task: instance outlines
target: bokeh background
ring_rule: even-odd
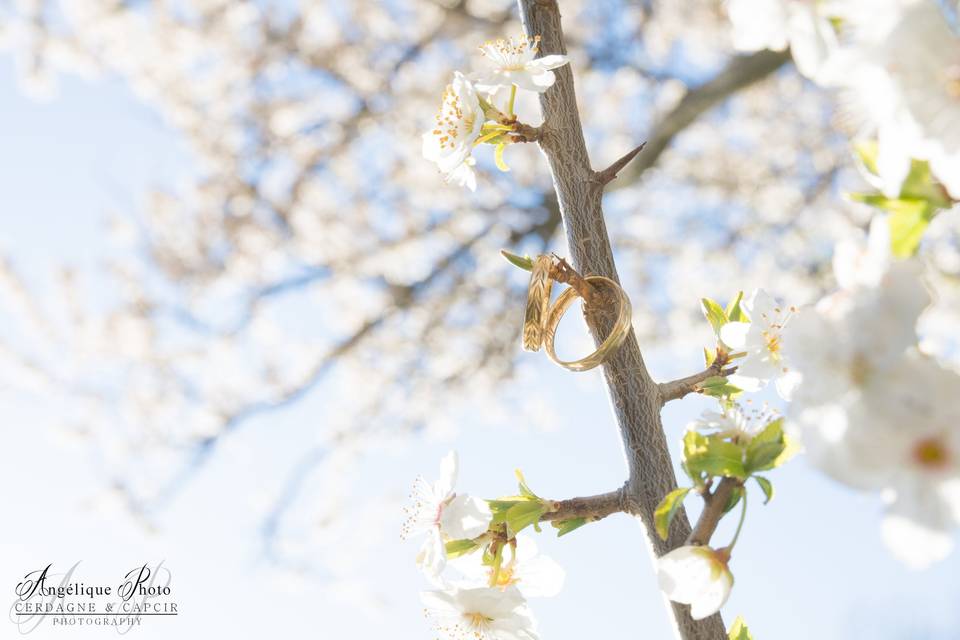
[[[497,254],[565,250],[545,162],[533,146],[508,149],[511,173],[499,174],[481,151],[477,193],[446,186],[419,153],[419,131],[429,126],[447,76],[474,63],[476,46],[488,37],[521,32],[514,5],[501,1],[274,2],[51,2],[26,0],[0,8],[0,168],[0,400],[4,409],[0,470],[6,513],[0,545],[0,579],[12,589],[28,569],[79,562],[88,576],[111,576],[146,561],[166,560],[181,609],[180,618],[146,620],[136,637],[428,637],[417,593],[427,587],[413,563],[418,543],[399,541],[400,509],[415,475],[435,476],[440,457],[451,447],[461,452],[460,489],[489,498],[513,492],[517,466],[538,493],[557,499],[611,490],[625,478],[623,458],[599,373],[569,374],[518,348],[525,279]],[[634,301],[636,330],[654,377],[662,380],[698,371],[710,334],[697,301],[762,286],[794,304],[809,302],[832,286],[829,262],[834,242],[861,234],[872,213],[839,197],[860,184],[847,145],[858,124],[838,97],[803,81],[787,59],[734,56],[722,2],[561,2],[589,149],[599,167],[642,140],[652,141],[646,157],[620,176],[604,202],[624,285]],[[737,585],[723,612],[728,623],[742,613],[757,638],[960,639],[957,557],[923,573],[907,572],[883,550],[879,537],[880,502],[829,482],[799,458],[775,474],[775,501],[753,509],[732,566]],[[635,521],[615,515],[557,541],[546,528],[539,546],[567,568],[567,584],[559,597],[531,602],[544,638],[668,636],[663,604]],[[921,321],[924,340],[939,345],[957,324],[957,212],[939,215],[925,239],[939,302]],[[672,445],[707,402],[696,397],[669,406],[663,418]],[[565,353],[589,349],[586,333],[572,315],[562,326]],[[93,638],[112,631],[40,627],[31,638]],[[534,125],[539,117],[535,100],[520,100],[518,112]],[[3,623],[0,637],[15,637],[15,626]]]

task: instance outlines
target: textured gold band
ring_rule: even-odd
[[[584,279],[593,284],[608,288],[615,293],[619,304],[617,319],[608,336],[594,353],[575,361],[561,361],[555,353],[555,336],[557,328],[563,315],[580,294],[572,287],[565,290],[553,305],[546,320],[544,342],[548,356],[558,365],[573,371],[587,371],[603,363],[615,353],[626,338],[632,326],[632,309],[630,301],[623,289],[613,280],[600,276],[588,276]]]
[[[552,257],[545,255],[540,255],[534,261],[528,291],[528,295],[522,337],[522,345],[525,350],[535,352],[540,350],[544,340],[545,324],[549,308],[552,285],[552,281],[549,276],[553,263]]]

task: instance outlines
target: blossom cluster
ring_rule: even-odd
[[[501,157],[506,145],[518,139],[508,134],[515,130],[517,119],[514,113],[514,103],[517,89],[543,93],[556,82],[553,69],[568,63],[566,55],[550,55],[538,57],[540,37],[518,37],[487,41],[479,48],[485,62],[485,68],[468,75],[455,70],[453,80],[445,89],[433,127],[422,135],[422,151],[425,158],[435,163],[447,181],[476,190],[475,160],[472,155],[474,146],[484,143],[495,145],[497,165],[502,170],[508,170]],[[502,89],[509,90],[510,96],[503,112],[493,105],[496,94]]]
[[[789,401],[789,420],[802,440],[812,463],[839,481],[856,488],[879,491],[887,505],[882,527],[883,538],[893,554],[911,567],[922,568],[945,557],[953,547],[953,532],[960,521],[960,404],[956,400],[960,387],[960,376],[918,348],[917,320],[931,300],[923,278],[923,265],[918,259],[894,260],[891,255],[889,231],[880,218],[875,218],[866,243],[841,243],[835,249],[834,270],[839,290],[787,316],[760,290],[752,303],[753,320],[746,331],[732,322],[721,329],[722,340],[746,353],[738,372],[729,381],[747,380],[757,387],[775,379],[779,393]]]
[[[875,216],[867,239],[835,246],[833,268],[837,289],[817,302],[800,308],[783,306],[763,290],[756,290],[745,302],[740,295],[725,308],[706,298],[702,307],[718,338],[717,350],[707,351],[708,364],[721,357],[733,372],[705,380],[700,391],[719,400],[721,411],[708,411],[691,424],[684,438],[683,466],[695,487],[678,489],[666,496],[655,514],[663,520],[662,538],[681,500],[693,489],[702,493],[716,477],[735,479],[740,492],[746,479],[754,477],[770,500],[773,484],[754,472],[777,467],[803,444],[811,463],[837,480],[857,489],[879,492],[887,506],[880,532],[891,553],[911,568],[923,568],[947,556],[952,547],[960,515],[960,376],[918,347],[917,320],[931,302],[920,258],[894,259],[888,225]],[[658,570],[662,589],[671,600],[691,605],[691,615],[698,619],[718,611],[734,586],[729,565],[733,543],[723,548],[688,544],[661,557]],[[788,404],[787,421],[767,411],[745,411],[739,397],[746,391],[759,391],[770,383]]]
[[[839,481],[856,488],[879,491],[887,505],[881,533],[892,553],[911,567],[921,568],[945,557],[953,547],[953,532],[960,520],[960,402],[960,375],[920,349],[916,327],[919,316],[931,302],[919,258],[896,260],[891,255],[889,231],[880,218],[875,218],[866,241],[839,243],[834,252],[834,271],[839,289],[812,305],[786,311],[761,290],[745,306],[752,321],[727,323],[720,330],[721,341],[742,355],[737,373],[727,377],[727,381],[754,390],[773,380],[781,396],[790,401],[788,416],[812,463]],[[698,427],[741,428],[741,419],[726,414],[705,414]]]
[[[730,0],[728,7],[735,46],[741,50],[789,49],[799,71],[821,86],[837,89],[850,112],[848,120],[861,123],[857,138],[876,142],[876,155],[866,176],[883,194],[872,202],[897,216],[921,218],[911,226],[924,225],[937,209],[948,208],[960,198],[960,45],[960,33],[950,21],[946,8],[925,0],[830,0],[822,3],[799,0]],[[931,179],[920,194],[909,184],[918,168],[929,169]],[[924,211],[922,202],[930,203],[932,211]]]
[[[882,524],[882,537],[892,553],[910,567],[923,568],[945,557],[953,547],[953,535],[960,518],[960,375],[920,349],[915,324],[931,300],[923,281],[922,264],[917,260],[891,261],[887,228],[875,219],[866,247],[845,243],[837,247],[833,265],[841,289],[798,314],[791,325],[788,345],[794,366],[802,378],[790,411],[801,433],[811,461],[837,480],[856,488],[879,491],[887,507]]]
[[[534,526],[549,505],[530,491],[520,475],[521,495],[494,501],[487,501],[454,491],[458,469],[458,456],[451,451],[442,460],[439,480],[432,484],[419,477],[415,482],[412,496],[413,504],[406,510],[408,517],[402,528],[402,538],[425,534],[425,538],[417,557],[417,564],[436,589],[420,593],[425,613],[441,637],[451,640],[537,640],[536,623],[525,598],[552,596],[559,592],[565,577],[563,569],[551,559],[537,553],[535,544],[529,536],[517,534],[527,526]],[[451,578],[444,572],[449,566],[458,576]]]

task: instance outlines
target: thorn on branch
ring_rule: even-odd
[[[643,142],[610,165],[610,166],[603,170],[595,173],[595,180],[602,185],[606,185],[618,176],[617,175],[628,163],[634,159],[645,146],[647,142]]]
[[[563,258],[554,253],[553,256],[558,262],[550,272],[550,277],[557,282],[568,284],[579,293],[579,294],[588,308],[598,302],[598,296],[595,288],[590,284]]]

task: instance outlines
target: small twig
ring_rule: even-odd
[[[681,399],[690,393],[698,392],[702,390],[701,384],[710,378],[718,376],[729,376],[736,372],[737,367],[724,368],[724,364],[716,361],[705,370],[696,374],[680,379],[658,384],[662,404],[675,400]]]
[[[568,284],[578,292],[583,299],[587,307],[594,306],[598,301],[598,295],[596,289],[591,285],[562,257],[552,254],[557,261],[550,273],[550,277],[557,282]]]
[[[742,486],[742,482],[734,478],[725,477],[717,486],[713,493],[703,493],[705,504],[698,520],[687,540],[687,544],[698,545],[708,545],[711,538],[724,514],[724,510],[736,488]]]
[[[514,127],[513,131],[509,134],[513,142],[524,143],[528,143],[537,142],[541,140],[543,133],[542,127],[535,127],[514,121],[506,124],[510,124]]]
[[[657,384],[662,405],[674,400],[683,399],[687,394],[701,391],[703,382],[713,377],[720,376],[729,376],[736,372],[737,366],[727,367],[733,357],[720,345],[713,363],[703,371],[686,377],[663,383]]]
[[[604,185],[616,178],[618,173],[647,145],[645,141],[633,149],[614,162],[607,168],[594,174],[594,179],[602,185]]]
[[[560,521],[578,518],[585,518],[591,521],[599,520],[614,513],[626,512],[627,509],[623,487],[615,491],[587,497],[578,497],[553,503],[555,508],[542,516],[540,521]]]

